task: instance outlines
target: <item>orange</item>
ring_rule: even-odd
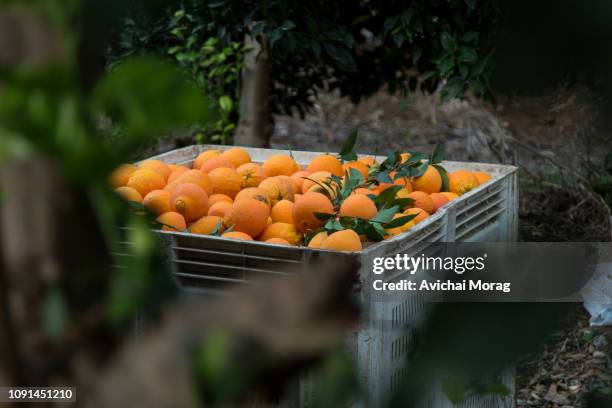
[[[357,161],[351,161],[343,164],[343,171],[344,173],[348,173],[351,168],[356,170],[360,172],[362,176],[364,181],[367,179],[369,169],[367,165],[361,162]]]
[[[230,149],[223,152],[221,156],[234,166],[236,168],[247,163],[251,163],[251,158],[249,154],[245,149],[239,147],[235,147]]]
[[[409,198],[411,192],[412,194],[412,190],[405,187],[401,189],[396,193],[396,199],[400,199]]]
[[[282,154],[278,154],[268,157],[270,158],[266,159],[262,166],[263,169],[269,177],[280,175],[290,176],[294,173],[300,170],[299,166],[291,156]]]
[[[241,189],[242,179],[238,173],[233,169],[225,167],[221,167],[213,170],[209,173],[213,187],[213,193],[218,194],[224,194],[233,199]]]
[[[280,238],[271,238],[265,241],[267,243],[283,245],[291,245],[289,242],[284,239]]]
[[[180,167],[182,166],[172,163],[168,163],[170,164],[167,164],[169,169],[170,169],[172,173],[175,170],[179,167]]]
[[[331,155],[321,155],[316,157],[311,161],[306,170],[314,173],[320,171],[326,171],[339,177],[342,177],[344,173],[342,163],[335,157]]]
[[[364,164],[369,168],[377,164],[377,163],[374,157],[361,157],[363,158],[359,158],[358,161],[359,162]]]
[[[269,198],[271,207],[273,206],[279,201],[285,199],[290,201],[294,201],[294,194],[293,185],[291,181],[285,178],[278,176],[270,177],[261,182],[258,188],[266,193]]]
[[[362,188],[356,188],[353,192],[352,194],[373,195],[377,195],[380,193],[376,190],[372,190],[367,188],[361,187]]]
[[[228,196],[224,194],[212,194],[209,198],[209,205],[211,206],[217,203],[218,202],[227,202],[231,204],[235,200],[233,200]]]
[[[429,213],[428,213],[424,210],[420,208],[409,208],[403,212],[403,215],[417,215],[410,221],[412,221],[416,224],[417,224],[429,217]]]
[[[221,156],[217,156],[208,160],[204,163],[202,165],[199,169],[205,173],[209,173],[216,168],[220,168],[224,167],[234,169],[236,168],[225,158]]]
[[[305,193],[310,190],[314,186],[319,185],[318,183],[322,184],[326,184],[331,183],[331,178],[332,174],[327,171],[320,171],[318,172],[312,173],[306,178],[304,180],[302,184],[302,193]]]
[[[262,202],[266,204],[270,208],[271,206],[269,197],[265,191],[256,187],[251,187],[242,190],[237,194],[234,201],[236,201],[247,198],[252,198]]]
[[[479,186],[478,180],[474,174],[465,170],[459,170],[452,173],[449,173],[448,178],[449,191],[459,195],[466,193]]]
[[[491,179],[491,175],[489,173],[483,172],[473,172],[474,176],[476,177],[479,182],[479,184],[483,184],[490,180]]]
[[[203,216],[191,225],[190,229],[192,233],[197,234],[209,235],[216,231],[217,234],[221,234],[224,230],[222,217],[218,216]]]
[[[447,197],[449,201],[451,201],[459,197],[457,194],[449,192],[443,192],[439,193],[442,194]]]
[[[405,152],[400,154],[401,160],[401,161],[399,162],[404,163],[411,157],[410,153]]]
[[[293,224],[293,219],[292,214],[294,203],[288,200],[283,199],[274,205],[271,210],[271,218],[273,222],[280,222]]]
[[[180,175],[171,183],[167,185],[165,189],[171,193],[178,185],[186,183],[191,183],[196,185],[203,189],[208,195],[212,195],[213,191],[213,186],[212,181],[209,175],[199,170],[193,169],[187,171]]]
[[[231,228],[235,231],[243,232],[253,237],[257,236],[266,228],[269,215],[269,208],[267,204],[252,198],[246,198],[241,200],[235,201],[230,210],[224,217],[224,224],[227,228]]]
[[[142,203],[143,199],[140,193],[132,187],[123,186],[115,189],[115,192],[120,195],[123,199],[127,201],[131,201],[139,203]]]
[[[394,171],[389,174],[389,175],[393,181],[393,184],[389,183],[380,183],[377,189],[380,192],[382,192],[394,185],[399,185],[404,187],[408,192],[412,192],[413,190],[412,185],[407,177],[402,177],[395,179],[394,179],[396,172]]]
[[[200,153],[196,158],[194,162],[192,167],[195,169],[200,169],[203,164],[210,159],[217,156],[221,154],[222,153],[218,150],[215,149],[211,150],[207,150]]]
[[[187,171],[191,169],[185,166],[176,166],[176,168],[171,172],[169,177],[168,178],[167,183],[170,184],[174,181],[181,175],[185,173]]]
[[[150,160],[146,160],[138,164],[139,169],[147,169],[155,171],[163,177],[165,182],[167,180],[171,172],[171,171],[167,164],[159,160],[152,159]]]
[[[144,197],[143,201],[143,205],[152,213],[156,215],[160,215],[166,212],[172,211],[170,200],[170,193],[164,190],[155,190],[150,192]]]
[[[228,202],[222,201],[216,203],[210,207],[207,213],[208,216],[214,216],[225,217],[225,216],[230,210],[232,208],[233,202]]]
[[[115,188],[121,187],[126,185],[129,179],[133,172],[137,170],[137,166],[130,164],[122,164],[113,171],[109,177],[110,184]]]
[[[432,200],[434,210],[435,213],[439,208],[443,206],[449,202],[449,199],[444,194],[440,193],[433,193],[429,195]]]
[[[133,188],[140,193],[141,196],[143,197],[151,191],[160,189],[164,188],[165,184],[165,179],[158,173],[152,170],[148,169],[138,169],[132,173],[126,185]]]
[[[221,237],[233,239],[242,240],[253,240],[253,238],[247,234],[242,232],[236,231],[233,231],[222,234]]]
[[[411,198],[415,201],[413,202],[412,207],[420,208],[424,210],[429,214],[433,213],[434,207],[431,197],[427,193],[420,191],[414,191],[406,196],[409,198]]]
[[[242,177],[243,182],[242,187],[244,188],[253,187],[257,187],[267,176],[261,166],[255,163],[247,163],[238,167],[237,170],[238,174]]]
[[[419,177],[414,178],[412,182],[412,187],[416,190],[425,192],[429,194],[439,192],[442,186],[442,178],[439,172],[436,168],[429,164],[424,174]]]
[[[291,177],[294,182],[294,188],[295,192],[300,194],[303,192],[302,188],[305,178],[305,177],[309,177],[311,173],[308,171],[297,171],[291,175]]]
[[[325,195],[314,192],[306,192],[299,200],[294,203],[292,215],[295,225],[298,231],[303,232],[310,230],[314,230],[322,226],[324,222],[316,217],[315,212],[319,213],[334,214],[334,209],[332,203]]]
[[[280,222],[274,222],[266,227],[259,237],[259,240],[264,241],[273,238],[280,238],[285,240],[291,244],[291,245],[295,245],[299,244],[301,237],[293,224],[286,223]]]
[[[312,237],[308,244],[308,247],[313,248],[321,248],[321,246],[324,241],[324,240],[328,238],[328,235],[326,231],[321,231]]]
[[[339,231],[335,232],[330,235],[322,242],[321,247],[322,249],[326,249],[342,251],[349,251],[353,252],[362,250],[362,246],[360,238],[358,234],[354,230],[346,229],[348,230]]]
[[[182,214],[186,222],[193,222],[206,214],[209,208],[208,201],[208,196],[204,190],[195,184],[189,183],[183,183],[174,188],[171,194],[171,204],[174,210],[179,213]]]
[[[184,231],[186,228],[186,223],[183,216],[176,212],[166,212],[155,219],[160,223],[163,224],[162,230],[167,231]]]
[[[378,211],[376,206],[370,198],[362,194],[355,194],[357,195],[352,195],[346,198],[340,207],[339,214],[340,216],[355,217],[366,219],[371,219],[376,215]]]

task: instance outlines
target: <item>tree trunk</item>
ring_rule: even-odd
[[[257,41],[248,36],[245,39],[246,45],[250,47],[244,58],[244,66],[242,70],[240,105],[240,117],[234,140],[236,145],[259,147],[268,147],[272,129],[270,122],[270,115],[268,107],[268,56],[266,48]]]

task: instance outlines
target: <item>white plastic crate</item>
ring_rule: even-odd
[[[453,242],[516,241],[518,231],[518,202],[517,167],[511,166],[475,163],[443,162],[443,166],[450,171],[461,169],[488,172],[493,177],[490,181],[454,200],[407,232],[381,242],[368,244],[359,253],[343,253],[299,247],[282,246],[253,241],[243,241],[185,233],[159,231],[172,272],[186,291],[203,295],[221,293],[236,284],[249,284],[263,277],[286,274],[287,267],[309,263],[322,257],[341,263],[343,257],[356,257],[361,264],[357,297],[366,320],[346,343],[356,358],[361,382],[370,397],[367,406],[380,406],[388,395],[402,383],[406,370],[404,364],[418,323],[425,311],[425,302],[418,293],[406,292],[402,300],[379,302],[374,299],[372,280],[383,277],[385,281],[396,281],[407,278],[405,271],[389,272],[376,277],[371,271],[373,258],[405,253],[409,255],[426,252],[434,242]],[[190,165],[201,151],[211,149],[225,150],[233,146],[195,145],[152,157],[168,163]],[[287,397],[271,406],[306,407],[310,405],[313,384],[305,376]],[[316,156],[323,153],[251,148],[246,148],[254,162],[262,162],[273,154],[291,154],[300,165],[306,165]],[[513,399],[473,394],[468,396],[460,406],[466,408],[513,406]],[[431,407],[449,407],[453,406],[437,386],[424,406]],[[514,377],[512,369],[502,374],[502,381],[510,390],[514,391]],[[386,157],[376,157],[380,162]]]

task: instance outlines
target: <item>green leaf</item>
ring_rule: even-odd
[[[95,120],[104,115],[108,115],[125,129],[125,133],[132,138],[139,139],[155,136],[180,127],[186,128],[194,123],[204,123],[211,119],[210,102],[205,99],[195,85],[180,74],[178,70],[165,63],[151,57],[138,57],[124,61],[102,78],[92,93],[92,116]]]
[[[431,165],[440,163],[443,159],[445,151],[445,144],[446,143],[442,142],[437,144],[432,152],[429,161]]]
[[[232,110],[233,104],[232,100],[229,96],[225,95],[224,95],[219,98],[219,104],[221,108],[224,112],[228,113]]]
[[[476,4],[478,0],[465,0],[466,5],[473,10],[475,9]]]
[[[465,397],[465,393],[467,392],[467,385],[464,381],[456,379],[450,379],[448,378],[443,380],[442,385],[443,391],[452,404],[456,404],[454,405],[461,403]]]
[[[462,41],[466,43],[471,43],[477,40],[479,36],[479,33],[475,31],[467,31],[462,37]]]
[[[478,59],[478,56],[476,50],[472,48],[466,47],[461,47],[460,52],[458,57],[459,61],[465,62],[469,63],[474,62]]]
[[[353,130],[349,135],[347,139],[344,143],[339,153],[341,160],[346,161],[352,161],[357,159],[357,156],[353,150],[357,139],[358,134],[358,130]]]
[[[397,185],[393,185],[379,193],[374,200],[378,207],[388,207],[394,201],[398,191],[401,190],[404,186]]]
[[[442,33],[441,38],[441,44],[444,50],[451,53],[456,51],[457,45],[456,41],[450,33],[446,31]]]
[[[351,25],[357,25],[362,23],[369,19],[371,17],[368,15],[362,15],[357,17],[352,21]]]
[[[316,57],[319,58],[321,53],[321,46],[319,42],[315,40],[310,40],[310,46]]]
[[[399,207],[397,206],[393,206],[393,207],[381,209],[371,220],[373,222],[382,223],[380,224],[385,224],[391,221],[392,220],[394,215],[399,211]]]
[[[323,213],[318,212],[314,212],[315,217],[320,220],[323,221],[325,221],[335,217],[335,214]]]
[[[482,384],[477,387],[478,392],[481,394],[489,394],[501,396],[509,396],[511,393],[510,389],[505,385],[501,383],[490,383],[486,384]]]
[[[296,27],[295,23],[294,23],[290,20],[285,20],[281,26],[282,29],[286,31],[290,30]]]
[[[445,192],[448,191],[448,176],[447,172],[444,167],[438,164],[434,164],[436,165],[433,165],[439,173],[442,179],[442,182],[441,191]]]
[[[388,229],[393,228],[400,227],[404,225],[416,217],[416,214],[411,214],[413,215],[409,215],[396,218],[385,224],[384,223],[384,228]]]

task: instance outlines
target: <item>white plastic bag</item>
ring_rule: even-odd
[[[584,300],[584,306],[591,315],[590,324],[593,326],[603,326],[612,325],[612,263],[603,263],[598,265],[591,280],[585,286],[582,291],[582,295]]]

